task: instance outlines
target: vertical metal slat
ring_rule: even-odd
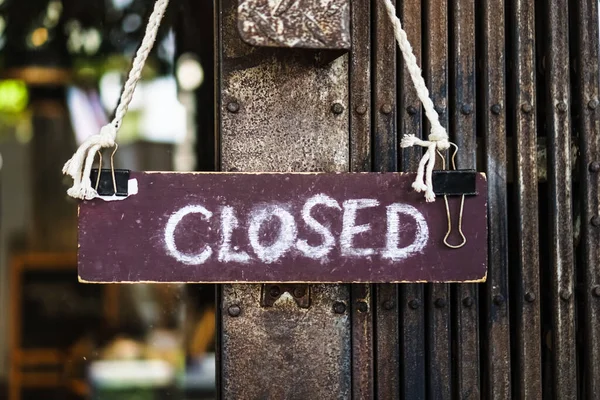
[[[396,128],[396,73],[395,69],[396,53],[396,45],[391,24],[385,10],[383,2],[375,0],[373,7],[375,15],[375,32],[373,38],[374,60],[373,68],[374,78],[374,98],[373,109],[374,125],[373,149],[374,171],[397,171]],[[400,362],[398,336],[399,324],[398,301],[398,285],[392,284],[381,284],[375,285],[376,351],[376,399],[397,399],[399,395],[399,366]]]
[[[428,308],[427,320],[428,362],[428,397],[442,400],[452,398],[451,348],[450,293],[448,284],[433,284],[428,286],[426,303]],[[425,64],[423,68],[427,83],[434,105],[440,116],[440,122],[447,127],[448,115],[447,107],[448,81],[447,59],[448,53],[448,21],[447,17],[448,5],[446,0],[426,0],[424,4],[425,16],[424,46]],[[443,207],[442,201],[439,200],[431,206]]]
[[[550,0],[547,9],[547,42],[546,63],[547,67],[546,80],[547,95],[548,173],[548,183],[550,252],[552,323],[552,352],[553,394],[560,399],[577,399],[577,373],[575,335],[574,276],[573,237],[572,217],[571,140],[569,70],[568,0]]]
[[[475,72],[475,4],[470,0],[451,0],[450,68],[451,72],[450,82],[451,112],[451,136],[459,149],[457,156],[457,168],[476,168],[476,98],[475,89],[476,85]],[[478,288],[476,284],[457,284],[452,286],[453,340],[456,345],[455,358],[456,367],[455,394],[460,399],[480,399],[479,362]],[[459,200],[450,198],[449,202],[451,210],[455,210]]]
[[[581,223],[582,233],[579,263],[582,267],[583,285],[581,296],[583,301],[583,314],[580,319],[584,330],[582,350],[584,355],[583,360],[583,391],[580,398],[591,398],[600,392],[600,318],[600,162],[600,130],[598,89],[599,85],[598,58],[598,0],[578,0],[571,2],[574,15],[576,54],[575,83],[577,87],[573,89],[574,112],[576,116],[576,129],[579,133],[581,194],[582,208]]]
[[[370,42],[371,14],[370,1],[351,2],[351,16],[352,20],[351,33],[352,49],[350,55],[349,71],[350,77],[350,105],[349,109],[350,119],[350,169],[354,172],[371,171],[371,121],[370,117],[371,101],[371,46]],[[373,286],[369,284],[352,284],[351,288],[352,336],[352,398],[356,400],[367,400],[374,399],[374,353],[373,318]]]
[[[486,148],[486,169],[488,181],[488,237],[489,245],[488,272],[484,302],[485,310],[484,319],[485,333],[482,375],[484,386],[483,396],[491,400],[503,400],[511,397],[510,338],[508,303],[508,273],[506,185],[507,181],[505,107],[505,46],[504,23],[504,0],[485,0],[480,9],[481,31],[481,53],[482,57],[480,87],[482,91],[482,107],[480,115],[482,119]]]
[[[425,284],[405,284],[400,286],[400,300],[399,304],[400,320],[401,376],[401,382],[400,386],[401,398],[415,400],[426,399],[425,323],[424,290]],[[418,137],[422,137],[422,108],[409,74],[401,59],[398,70],[399,76],[399,118],[400,130],[397,135],[412,134]],[[402,0],[398,6],[401,20],[418,62],[421,63],[421,0]],[[402,150],[401,163],[403,171],[416,171],[422,152],[421,148],[412,147]]]
[[[515,360],[514,364],[517,369],[514,392],[522,399],[538,399],[542,397],[541,366],[541,344],[540,340],[541,324],[540,317],[539,268],[538,183],[536,113],[535,12],[534,0],[512,0],[510,6],[511,13],[507,18],[510,27],[512,75],[510,77],[510,129],[513,133],[515,173],[515,219],[511,231],[516,237],[517,246],[515,259],[517,264],[513,268],[516,272],[516,286],[511,297],[515,326]]]

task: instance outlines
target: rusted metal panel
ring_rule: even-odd
[[[510,235],[516,244],[513,269],[516,273],[515,286],[511,292],[512,310],[516,311],[514,316],[515,326],[513,338],[516,360],[512,361],[518,372],[515,376],[514,391],[521,399],[538,399],[542,397],[540,294],[539,249],[538,192],[537,127],[535,21],[535,0],[511,0],[508,7],[507,26],[511,27],[507,33],[509,40],[511,65],[509,79],[509,101],[511,105],[508,110],[509,129],[513,134],[513,155],[515,188],[514,193],[515,212],[510,229]]]
[[[583,359],[581,398],[591,398],[600,392],[600,317],[600,144],[598,49],[598,2],[594,0],[581,0],[571,2],[572,22],[575,26],[573,40],[575,47],[575,58],[573,98],[574,129],[579,132],[580,157],[579,168],[581,211],[581,229],[582,233],[578,262],[583,282],[580,298],[583,304],[582,313],[578,318],[583,328],[583,343],[580,349]]]
[[[221,170],[228,171],[348,171],[349,158],[348,83],[348,56],[343,56],[324,66],[317,68],[312,54],[292,49],[254,48],[242,42],[236,32],[231,14],[226,14],[221,17],[225,24],[221,32],[222,58],[220,110],[222,117],[220,126],[222,139],[220,143]],[[228,11],[236,6],[225,1]]]
[[[300,308],[290,295],[283,295],[271,308],[260,307],[259,285],[227,285],[223,287],[221,308],[222,324],[221,338],[222,344],[222,399],[294,399],[301,400],[317,398],[340,399],[350,399],[350,342],[349,293],[347,285],[312,285],[310,290],[311,308]]]
[[[476,169],[476,119],[475,38],[475,3],[470,0],[452,0],[450,12],[451,30],[450,45],[450,71],[452,84],[450,88],[451,136],[459,149],[456,160],[458,169]],[[460,399],[480,399],[479,319],[479,295],[478,286],[471,284],[458,284],[452,286],[453,340],[455,344],[455,390]]]
[[[577,367],[575,333],[574,257],[573,252],[572,199],[572,182],[570,149],[571,145],[569,47],[568,0],[550,0],[544,14],[547,18],[546,26],[546,75],[546,108],[548,147],[548,185],[550,288],[552,311],[552,376],[553,394],[557,399],[577,398]]]
[[[374,53],[373,72],[374,77],[373,90],[374,97],[373,110],[373,170],[382,172],[397,171],[396,118],[397,109],[396,100],[396,46],[391,25],[382,1],[373,2],[374,26],[372,41]],[[399,322],[398,304],[399,298],[399,285],[384,284],[376,285],[375,294],[376,370],[376,399],[399,399],[400,358],[398,338]]]
[[[505,6],[503,0],[485,0],[481,8],[482,31],[481,46],[481,75],[480,85],[483,97],[479,115],[481,119],[486,150],[486,171],[490,172],[488,189],[489,201],[488,206],[489,220],[488,240],[490,244],[488,280],[484,288],[484,302],[485,306],[484,323],[485,331],[482,335],[485,352],[482,356],[483,366],[483,397],[493,400],[503,400],[511,397],[510,335],[508,301],[508,244],[507,239],[506,148],[505,91],[505,47],[504,18]]]
[[[433,284],[426,289],[427,321],[427,339],[429,343],[428,360],[428,396],[442,400],[451,398],[453,390],[451,355],[451,320],[450,287],[446,284]],[[424,35],[424,64],[423,68],[430,94],[437,112],[440,116],[440,121],[447,129],[448,125],[448,9],[448,0],[431,0],[424,3],[425,26]]]
[[[248,44],[258,46],[293,47],[317,49],[350,49],[350,0],[342,0],[319,1],[315,0],[284,0],[275,2],[267,0],[239,0],[238,13],[238,28],[241,38]]]
[[[399,286],[400,298],[398,307],[400,314],[400,336],[399,334],[401,360],[400,371],[401,380],[400,385],[400,398],[417,400],[426,398],[425,315],[424,284],[407,284]],[[398,68],[399,88],[399,121],[401,134],[412,134],[418,137],[423,137],[422,120],[422,108],[415,89],[407,70],[401,60]],[[412,46],[417,61],[421,65],[421,31],[422,25],[421,0],[403,0],[398,3],[398,8],[403,25]],[[403,149],[400,158],[403,171],[416,171],[422,154],[422,150],[414,147]]]
[[[220,137],[220,162],[222,171],[347,171],[349,167],[348,90],[347,55],[317,69],[311,54],[287,49],[253,48],[242,41],[236,28],[236,0],[219,1],[216,14],[219,54],[217,58],[218,122]],[[350,356],[351,352],[350,324],[348,313],[350,296],[347,285],[311,285],[311,306],[307,309],[300,308],[286,296],[267,310],[259,305],[261,285],[224,285],[220,296],[221,316],[220,350],[221,398],[275,399],[350,398],[351,382]]]
[[[350,170],[354,172],[363,172],[371,170],[371,37],[371,1],[353,1],[351,13],[352,22],[351,47],[349,67],[350,93]],[[352,284],[351,288],[352,352],[352,399],[359,400],[371,400],[375,398],[374,317],[374,286],[369,284]]]

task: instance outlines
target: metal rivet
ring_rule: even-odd
[[[530,303],[535,301],[536,297],[534,293],[530,292],[527,292],[525,295],[525,300]]]
[[[565,301],[567,301],[571,298],[571,294],[570,292],[566,290],[562,290],[560,293],[560,298]]]
[[[235,304],[228,307],[228,313],[231,317],[235,317],[239,316],[241,312],[241,308],[236,304]]]
[[[472,297],[467,297],[463,299],[463,305],[468,308],[472,307],[472,306],[474,302]]]
[[[411,309],[417,309],[419,308],[421,304],[420,300],[416,299],[411,299],[408,304]]]
[[[418,111],[416,107],[412,106],[408,106],[406,110],[409,115],[413,115],[417,114]]]
[[[600,171],[600,162],[596,161],[592,162],[591,162],[589,166],[589,171],[593,173],[596,173]]]
[[[363,104],[359,105],[358,105],[355,110],[357,114],[362,115],[364,115],[367,111],[367,106]]]
[[[281,291],[279,287],[277,286],[272,286],[269,291],[270,296],[274,298],[279,297],[281,293]]]
[[[447,303],[446,299],[442,298],[439,298],[435,300],[435,305],[437,308],[441,308],[445,307]]]
[[[598,107],[599,103],[598,99],[593,99],[588,102],[588,106],[591,110],[595,110]]]
[[[496,115],[499,115],[502,109],[501,105],[499,104],[495,104],[491,106],[491,112]]]
[[[227,110],[232,113],[236,113],[238,112],[240,108],[239,104],[235,101],[234,101],[227,103]]]
[[[368,304],[364,301],[359,301],[357,304],[357,308],[359,312],[367,312],[368,310]]]
[[[528,103],[525,103],[521,105],[521,108],[522,112],[527,113],[525,114],[531,113],[533,109],[532,105]]]
[[[556,107],[561,112],[566,112],[567,110],[567,104],[564,102],[559,102]]]
[[[494,303],[499,306],[503,304],[504,304],[504,299],[503,295],[499,294],[497,295],[495,295],[493,299]]]
[[[343,314],[346,310],[346,306],[343,302],[339,302],[339,301],[334,303],[333,308],[334,312],[338,314]]]
[[[331,107],[331,111],[335,114],[339,115],[339,114],[343,113],[344,109],[344,107],[339,103],[334,103]]]
[[[293,294],[295,297],[300,298],[305,296],[306,294],[306,289],[303,287],[298,287],[294,289]]]
[[[597,286],[593,288],[592,293],[594,297],[599,297],[600,299],[600,286]]]
[[[591,225],[595,227],[599,227],[600,225],[600,216],[593,216],[590,221]]]
[[[381,112],[384,114],[390,114],[392,111],[392,106],[389,104],[383,104],[381,108]]]
[[[390,300],[387,300],[383,302],[383,308],[386,310],[392,310],[394,307],[394,302]]]
[[[466,115],[470,115],[472,113],[473,109],[472,105],[470,104],[464,104],[461,109],[462,114]]]

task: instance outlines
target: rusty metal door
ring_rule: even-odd
[[[459,147],[458,166],[488,173],[489,249],[487,282],[483,284],[455,284],[223,285],[218,289],[219,395],[225,399],[509,399],[590,399],[600,397],[600,141],[598,113],[598,0],[397,0],[397,10],[416,53],[441,120]],[[428,127],[415,92],[397,52],[390,25],[380,0],[285,1],[219,0],[214,4],[215,48],[216,133],[218,168],[227,171],[414,171],[421,154],[416,150],[399,150],[399,134],[427,135]]]

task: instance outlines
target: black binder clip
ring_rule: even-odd
[[[115,143],[115,149],[111,156],[111,169],[102,169],[102,155],[99,151],[99,169],[92,169],[90,175],[90,180],[95,183],[95,189],[99,196],[112,196],[114,195],[123,197],[128,195],[128,184],[130,173],[130,171],[126,169],[115,169],[113,160],[117,147]]]
[[[434,170],[432,176],[433,191],[437,195],[443,195],[447,214],[448,229],[443,241],[446,246],[453,249],[457,249],[462,247],[466,244],[467,240],[462,231],[462,224],[465,196],[470,196],[477,195],[476,186],[476,179],[477,173],[474,169],[456,170],[455,159],[458,149],[457,145],[450,143],[455,149],[452,156],[452,170],[446,170],[446,165],[444,156],[438,151],[438,155],[442,158],[442,170]],[[452,231],[452,223],[450,210],[448,200],[448,196],[461,196],[461,201],[458,225],[458,232],[462,238],[462,242],[456,245],[449,244],[447,240]]]

